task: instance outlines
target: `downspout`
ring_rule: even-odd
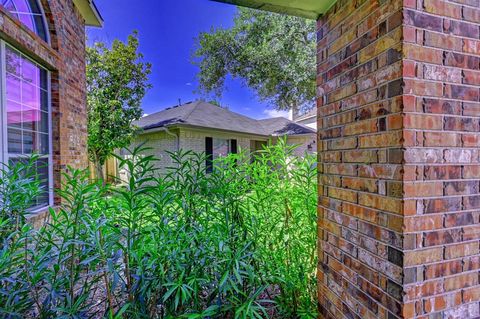
[[[160,128],[155,128],[147,131],[147,133],[162,132],[164,132],[169,135],[174,137],[176,142],[175,143],[175,152],[177,152],[177,154],[180,150],[180,138],[179,134],[176,134],[171,131],[166,127],[158,127]]]
[[[179,135],[172,132],[166,127],[162,127],[161,129],[160,127],[160,131],[164,131],[165,132],[169,135],[175,137],[176,141],[176,152],[179,152],[180,148],[180,140]]]
[[[180,139],[179,134],[176,134],[170,131],[167,127],[163,127],[162,130],[169,135],[175,137],[176,141],[176,152],[178,153],[180,150]],[[180,167],[180,163],[177,163],[177,168]]]

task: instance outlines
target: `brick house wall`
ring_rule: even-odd
[[[249,137],[241,134],[227,133],[219,131],[210,131],[181,128],[183,129],[173,129],[169,131],[179,137],[179,149],[184,150],[190,150],[197,153],[205,152],[205,138],[209,137],[227,139],[237,139],[238,147],[250,151],[250,139],[267,140],[263,137]],[[150,148],[149,154],[154,156],[159,160],[156,165],[161,171],[165,171],[167,167],[171,167],[172,162],[168,152],[173,152],[177,151],[177,139],[173,136],[163,131],[156,132],[137,136],[131,146],[136,146],[143,143],[145,147]],[[124,171],[119,171],[120,176],[127,176]]]
[[[263,136],[259,136],[240,134],[236,134],[212,131],[192,130],[182,129],[180,132],[180,149],[191,150],[198,152],[205,152],[205,138],[209,137],[227,139],[236,139],[239,147],[240,148],[248,152],[252,151],[251,146],[251,141],[262,141],[267,142],[269,139]],[[316,142],[314,136],[308,135],[310,136],[287,136],[287,143],[290,145],[299,145],[295,151],[295,155],[302,156],[308,149],[308,145]],[[276,143],[276,138],[271,138],[272,143]],[[313,150],[315,150],[315,144],[313,144]]]
[[[149,148],[148,155],[153,155],[159,160],[156,164],[158,168],[165,168],[171,166],[172,162],[169,155],[166,151],[175,152],[177,147],[177,141],[175,137],[162,131],[160,132],[155,132],[150,134],[140,135],[136,137],[132,144],[132,148],[138,146],[141,144],[145,147]],[[128,176],[124,170],[120,170],[119,174],[120,178]],[[178,134],[178,130],[170,130],[174,134]],[[124,155],[125,153],[121,154]]]
[[[439,0],[340,0],[318,22],[318,95],[319,165],[319,305],[322,318],[475,318],[480,316],[479,253],[480,223],[478,210],[480,206],[480,130],[480,2],[476,0],[443,1]]]
[[[172,135],[162,131],[138,135],[132,144],[133,147],[143,144],[144,147],[149,148],[148,154],[155,156],[158,160],[156,166],[161,172],[165,172],[167,167],[171,167],[173,163],[168,152],[175,152],[179,149],[186,151],[189,150],[198,153],[206,152],[205,138],[209,137],[227,139],[237,139],[238,147],[250,151],[250,139],[267,140],[263,137],[256,137],[218,131],[199,130],[182,128],[180,129],[171,129],[169,132],[179,137],[179,143],[177,147],[177,138]],[[129,176],[125,170],[119,169],[119,178]]]
[[[86,81],[85,64],[86,52],[85,23],[83,18],[75,7],[72,1],[62,0],[43,0],[44,10],[49,23],[52,47],[56,50],[60,58],[52,75],[52,93],[54,153],[54,160],[57,173],[63,171],[67,165],[77,168],[86,168],[88,164],[86,148],[87,144],[87,119],[86,96]]]
[[[227,133],[219,131],[211,131],[188,129],[181,129],[179,133],[180,135],[180,149],[187,150],[191,150],[198,153],[205,152],[206,148],[205,143],[205,138],[209,137],[221,139],[236,139],[238,147],[247,151],[250,151],[250,140],[255,140],[266,141],[265,137],[242,135],[244,134]]]
[[[259,136],[237,133],[231,133],[220,131],[183,128],[178,129],[170,129],[171,133],[179,136],[179,149],[184,150],[190,150],[197,153],[201,153],[206,151],[205,140],[206,137],[225,139],[236,139],[238,147],[248,152],[252,151],[251,146],[251,141],[261,141],[266,142],[269,140],[264,136]],[[163,171],[173,164],[168,153],[177,151],[177,141],[175,137],[163,131],[160,131],[137,136],[132,144],[132,147],[143,144],[143,146],[151,149],[148,153],[155,156],[159,160],[156,165]],[[287,142],[292,145],[300,145],[296,150],[296,155],[301,156],[308,150],[308,145],[312,145],[315,151],[315,135],[311,136],[302,136],[288,137]],[[125,171],[120,170],[119,176],[128,176]]]
[[[71,0],[40,0],[41,4],[45,13],[50,39],[50,45],[16,19],[2,7],[0,7],[0,37],[8,43],[48,69],[51,74],[52,139],[54,188],[59,188],[61,184],[61,173],[66,171],[67,166],[78,168],[86,168],[88,164],[86,148],[87,132],[86,97],[85,58],[85,21]],[[55,197],[55,203],[59,203],[59,199]]]
[[[419,2],[409,1],[404,2],[404,39],[403,43],[404,107],[404,227],[404,317],[476,318],[480,316],[479,302],[480,298],[479,271],[480,267],[479,239],[480,235],[479,211],[480,205],[479,181],[480,163],[479,159],[480,139],[480,4],[478,0],[454,1],[424,0]]]

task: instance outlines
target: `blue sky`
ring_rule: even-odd
[[[127,0],[96,0],[97,5],[105,21],[103,29],[88,28],[87,34],[90,42],[99,41],[110,43],[115,39],[125,40],[133,30],[138,30],[140,39],[140,49],[148,62],[152,63],[152,73],[149,77],[153,87],[146,96],[143,102],[143,108],[145,113],[149,114],[177,104],[179,97],[183,103],[200,97],[195,91],[197,87],[196,75],[198,71],[197,67],[191,63],[191,56],[194,49],[195,39],[201,31],[208,31],[212,28],[229,28],[233,23],[233,19],[236,9],[232,6],[207,0],[139,0],[135,1]],[[220,102],[234,111],[255,118],[264,118],[270,115],[278,115],[264,103],[259,102],[254,92],[243,86],[241,80],[229,79],[227,83],[227,90]]]

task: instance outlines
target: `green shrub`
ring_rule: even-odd
[[[75,170],[64,176],[65,183],[59,194],[63,199],[61,207],[50,211],[50,222],[35,231],[24,222],[29,198],[34,198],[39,185],[33,177],[15,176],[15,169],[9,168],[4,172],[12,176],[10,184],[15,183],[30,191],[15,195],[15,187],[0,186],[1,197],[5,199],[1,212],[2,250],[0,254],[0,313],[2,318],[305,318],[316,318],[316,170],[314,156],[300,158],[293,155],[294,148],[280,140],[277,145],[271,145],[256,154],[255,158],[244,152],[215,160],[213,172],[207,174],[204,154],[181,152],[171,154],[173,164],[166,174],[159,174],[155,167],[156,158],[145,155],[149,150],[141,147],[132,150],[129,159],[120,159],[120,165],[130,173],[128,180],[115,187],[89,181],[87,172]]]

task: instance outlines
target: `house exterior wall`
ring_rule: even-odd
[[[238,144],[239,149],[242,149],[248,152],[252,151],[251,149],[251,141],[268,141],[269,139],[263,136],[256,136],[241,134],[229,133],[217,131],[196,130],[182,129],[180,131],[180,148],[185,149],[192,150],[196,152],[205,152],[205,138],[209,137],[227,139],[236,139]],[[287,143],[290,145],[299,145],[295,151],[296,155],[300,156],[304,154],[306,151],[311,152],[316,150],[316,137],[313,135],[307,135],[303,136],[287,136]],[[276,138],[269,138],[275,143]],[[310,144],[311,149],[307,148]]]
[[[318,71],[319,185],[318,231],[319,245],[319,301],[321,318],[479,318],[480,285],[479,280],[480,258],[479,248],[480,226],[478,210],[480,206],[480,130],[480,2],[476,0],[359,0],[339,0],[335,6],[318,21]]]
[[[86,148],[87,132],[86,97],[85,58],[85,24],[84,20],[71,0],[40,0],[41,4],[45,13],[50,39],[50,45],[9,14],[4,8],[0,6],[0,37],[8,43],[48,69],[51,74],[52,141],[53,167],[54,188],[59,188],[61,184],[61,173],[66,171],[67,166],[78,168],[86,168],[88,164]],[[55,203],[59,203],[59,198],[55,196]]]
[[[191,129],[180,129],[180,148],[184,150],[191,150],[198,153],[204,152],[206,151],[205,140],[206,137],[209,137],[221,139],[236,139],[238,147],[243,150],[250,151],[250,140],[267,140],[263,137],[256,137],[231,133],[216,131],[197,130]]]
[[[479,318],[480,287],[479,283],[480,253],[479,249],[480,229],[479,213],[480,203],[479,183],[480,119],[480,2],[476,0],[456,1],[424,0],[420,2],[404,1],[403,35],[404,115],[403,123],[404,155],[403,197],[404,201],[404,311],[405,317]]]
[[[187,128],[171,129],[170,132],[178,136],[179,140],[178,148],[185,151],[189,150],[198,153],[203,153],[206,151],[205,138],[208,137],[226,139],[236,139],[239,150],[251,151],[251,141],[269,141],[265,136],[257,136],[232,132],[232,133],[220,131]],[[163,131],[150,133],[137,136],[132,144],[133,147],[143,144],[143,146],[152,149],[148,151],[148,155],[153,155],[158,158],[157,167],[164,172],[166,167],[172,166],[172,162],[168,153],[177,151],[177,140],[174,136]],[[287,143],[291,144],[300,145],[296,150],[296,154],[300,156],[307,151],[311,152],[316,150],[315,140],[315,136],[300,136],[298,137],[288,137]],[[125,171],[120,169],[119,176],[127,176]],[[310,144],[312,149],[307,149]]]
[[[289,119],[296,123],[309,127],[315,130],[317,130],[317,112],[316,108],[313,108],[313,109],[304,114],[300,114],[296,111],[290,110],[289,113]]]
[[[296,147],[294,151],[294,155],[301,157],[308,153],[312,154],[316,152],[317,148],[317,137],[314,135],[301,135],[299,136],[287,136],[286,139],[287,145],[295,145]],[[271,138],[272,143],[276,144],[278,141],[278,137]]]
[[[149,148],[148,155],[152,155],[158,158],[157,167],[163,169],[172,165],[172,162],[168,153],[177,151],[177,139],[173,136],[163,131],[147,134],[143,134],[137,136],[132,144],[132,147],[136,147],[143,144],[143,147]],[[178,130],[172,130],[171,133],[178,134]],[[124,172],[120,172],[121,177]]]
[[[46,1],[42,0],[46,16],[49,21],[52,47],[56,50],[59,58],[56,68],[52,73],[52,122],[53,144],[54,188],[61,188],[61,176],[69,167],[84,169],[88,168],[87,141],[87,116],[86,93],[86,50],[85,23],[83,18],[70,0],[48,0],[49,6],[45,6]],[[55,198],[57,204],[59,199]]]
[[[316,114],[314,114],[310,117],[305,117],[296,121],[296,123],[309,127],[315,130],[317,130],[317,118]]]
[[[209,137],[227,139],[236,139],[238,147],[247,151],[250,151],[250,140],[267,140],[263,137],[256,137],[232,133],[228,133],[219,131],[213,131],[194,129],[183,128],[171,130],[169,131],[179,137],[178,149],[186,151],[192,151],[198,153],[203,153],[206,151],[205,146],[205,138]],[[152,149],[148,151],[148,155],[153,155],[159,159],[156,166],[160,169],[161,172],[165,172],[165,168],[172,166],[172,162],[168,152],[173,152],[177,151],[177,140],[174,136],[163,131],[139,135],[132,144],[132,147],[142,144],[146,147]],[[120,176],[127,176],[123,170],[119,171]]]

